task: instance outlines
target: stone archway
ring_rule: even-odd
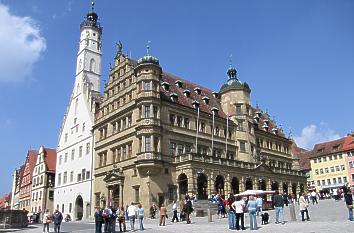
[[[215,179],[215,181],[214,185],[216,193],[218,193],[224,195],[224,177],[222,175],[218,175]]]
[[[178,176],[178,181],[179,191],[178,189],[179,194],[179,198],[182,199],[184,195],[185,196],[188,192],[188,178],[186,174],[184,173],[183,173]]]
[[[279,191],[279,185],[277,181],[273,181],[271,185],[271,190],[274,191]]]
[[[253,183],[251,178],[247,178],[245,182],[245,190],[252,190],[253,188]]]
[[[263,179],[259,179],[258,182],[258,189],[261,190],[266,191],[266,186],[267,188],[266,184],[266,181]]]
[[[76,198],[75,205],[76,220],[82,220],[83,216],[83,200],[81,195],[80,195]]]
[[[199,173],[197,177],[197,199],[202,200],[207,200],[208,197],[207,192],[208,184],[207,180],[207,176],[203,173]]]
[[[237,177],[233,177],[231,183],[231,190],[233,194],[238,194],[239,192],[239,181]]]
[[[288,183],[287,182],[283,182],[283,192],[284,194],[288,194]]]

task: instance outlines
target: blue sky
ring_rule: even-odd
[[[300,145],[310,148],[315,143],[343,136],[353,130],[354,44],[354,1],[303,0],[285,1],[281,0],[209,1],[96,1],[96,8],[103,26],[103,50],[102,81],[108,79],[109,63],[113,61],[116,50],[115,43],[119,40],[123,41],[123,50],[137,60],[145,53],[146,41],[151,40],[151,53],[159,58],[163,69],[213,90],[218,90],[226,80],[229,56],[233,54],[233,64],[238,70],[239,80],[248,82],[252,90],[252,102],[270,113],[284,129],[286,133],[290,132]],[[90,7],[90,1],[0,0],[0,96],[2,109],[0,113],[0,146],[2,150],[0,170],[1,183],[0,196],[11,190],[11,172],[23,162],[28,149],[38,149],[40,145],[55,148],[58,140],[58,131],[72,90],[79,37],[79,26]]]

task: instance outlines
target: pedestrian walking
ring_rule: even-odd
[[[111,233],[115,233],[116,223],[118,215],[117,217],[117,210],[119,213],[119,209],[113,207],[112,209],[111,207],[112,214],[110,220],[110,231]]]
[[[144,230],[143,221],[144,214],[144,210],[141,204],[138,204],[138,211],[137,209],[138,214],[138,218],[140,230]]]
[[[247,204],[247,208],[249,213],[250,223],[250,229],[252,230],[256,230],[258,229],[257,225],[256,212],[257,207],[257,203],[254,196],[250,196]]]
[[[150,215],[152,219],[155,219],[156,217],[157,207],[154,202],[150,208]]]
[[[190,216],[193,211],[193,208],[192,203],[188,195],[187,194],[185,206],[185,211],[187,224],[191,224],[191,220]]]
[[[232,205],[232,206],[235,210],[236,220],[236,230],[240,230],[240,221],[241,223],[241,229],[244,230],[245,230],[244,224],[244,220],[245,204],[244,200],[240,197],[242,196],[236,196],[235,201]]]
[[[257,210],[256,208],[257,213],[257,216],[259,216],[259,213],[263,213],[262,212],[263,199],[261,195],[258,195],[257,200],[256,198],[257,205]]]
[[[345,195],[344,194],[345,201],[348,211],[348,220],[353,221],[354,221],[353,216],[353,199],[351,190],[349,189]]]
[[[126,215],[125,212],[123,205],[120,209],[119,214],[118,212],[118,217],[120,232],[124,231],[125,233],[126,229],[125,216]]]
[[[56,209],[53,215],[52,216],[53,221],[54,225],[54,232],[56,233],[60,233],[60,229],[63,218],[62,213],[58,210],[60,209]]]
[[[306,212],[306,220],[309,221],[310,221],[308,210],[309,203],[307,199],[305,197],[307,196],[305,192],[304,192],[300,198],[299,199],[300,209],[302,220],[303,221],[305,221],[304,215],[305,215]]]
[[[112,211],[110,207],[108,206],[107,206],[103,209],[102,214],[104,225],[104,233],[110,233],[111,231],[111,223]]]
[[[279,220],[280,218],[281,223],[284,224],[285,224],[284,219],[284,201],[283,197],[279,194],[279,191],[275,191],[275,193],[273,203],[275,207],[276,217],[276,224],[280,223]]]
[[[129,206],[127,210],[128,218],[130,222],[130,226],[132,232],[133,231],[135,230],[135,220],[137,217],[137,208],[134,206],[133,201],[130,206]]]
[[[314,205],[315,203],[318,204],[317,198],[317,194],[315,190],[314,189],[311,193],[312,204]]]
[[[177,208],[177,204],[175,200],[173,203],[172,209],[173,213],[173,216],[172,221],[173,223],[175,219],[177,223],[178,221],[179,223],[179,220],[177,214],[178,213]]]
[[[103,222],[102,211],[100,207],[97,207],[96,211],[94,215],[95,221],[95,233],[102,233],[102,224]]]
[[[232,204],[235,202],[235,198],[234,198],[233,194],[230,194],[228,199],[227,202],[227,207],[226,205],[228,212],[228,219],[229,229],[233,230],[236,229],[236,219],[235,210]]]
[[[165,223],[167,215],[167,210],[165,206],[164,205],[163,203],[160,208],[160,217],[159,226],[163,225],[164,227],[165,225]]]
[[[43,233],[49,233],[49,225],[52,221],[51,217],[49,213],[49,210],[47,209],[44,214],[43,217],[42,221],[43,223]]]

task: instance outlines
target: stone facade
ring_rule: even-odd
[[[95,139],[95,180],[93,196],[94,206],[116,205],[125,205],[132,202],[141,203],[147,208],[154,202],[160,204],[169,204],[174,200],[182,198],[186,194],[195,195],[199,199],[205,199],[212,194],[219,193],[225,194],[241,192],[248,189],[280,190],[289,193],[297,193],[305,189],[306,177],[299,170],[299,163],[290,152],[292,141],[287,138],[266,113],[257,107],[252,107],[250,101],[251,90],[247,84],[238,80],[236,69],[231,67],[228,71],[228,80],[219,92],[214,92],[168,73],[162,71],[158,60],[149,54],[136,61],[123,54],[120,46],[115,58],[114,65],[111,69],[109,81],[105,85],[103,102],[96,113],[94,129]]]

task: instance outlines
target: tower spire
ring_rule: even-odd
[[[147,51],[147,55],[149,55],[150,47],[150,45],[151,41],[149,40],[148,39],[146,47]]]

